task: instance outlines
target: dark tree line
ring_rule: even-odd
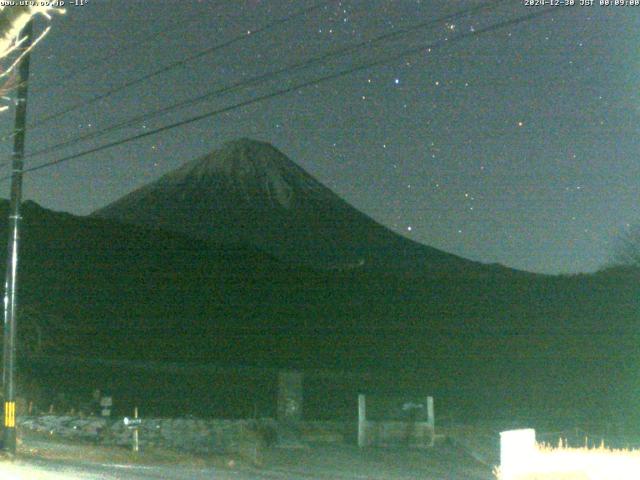
[[[609,266],[614,267],[640,267],[640,225],[637,225],[629,227],[619,234],[615,240],[613,246],[613,251],[611,257]]]

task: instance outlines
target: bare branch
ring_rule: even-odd
[[[26,38],[20,38],[20,34],[29,21],[36,15],[41,15],[50,20],[52,13],[64,14],[64,9],[51,6],[0,6],[0,61],[15,52],[19,52],[18,56],[13,60],[9,66],[5,68],[0,65],[0,78],[8,78],[5,82],[0,85],[0,97],[4,100],[6,95],[18,86],[16,80],[14,73],[15,68],[19,64],[23,57],[29,53],[47,34],[50,29],[50,25],[32,42],[30,47],[19,51]],[[8,106],[0,106],[0,113],[8,108]]]
[[[617,266],[625,266],[640,267],[640,226],[633,226],[630,227],[619,235],[615,242],[612,257],[612,263]]]
[[[6,58],[10,54],[18,49],[24,40],[20,38],[20,34],[28,22],[35,16],[40,14],[51,20],[51,13],[63,14],[64,10],[56,7],[46,6],[2,6],[0,9],[0,59]]]

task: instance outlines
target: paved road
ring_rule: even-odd
[[[0,479],[5,480],[153,480],[272,480],[361,480],[392,479],[405,480],[419,478],[423,480],[484,480],[495,477],[486,475],[466,475],[446,469],[417,476],[410,475],[387,476],[384,471],[379,475],[371,475],[360,472],[348,472],[347,468],[340,473],[318,472],[311,473],[303,472],[298,469],[279,469],[261,470],[239,469],[235,470],[210,467],[201,468],[185,466],[153,466],[95,463],[77,461],[41,460],[30,459],[10,462],[0,462]]]
[[[9,480],[83,480],[87,479],[106,480],[152,480],[156,479],[173,480],[238,480],[276,480],[280,479],[305,480],[317,477],[286,471],[223,470],[210,467],[204,468],[199,468],[180,466],[152,466],[86,463],[79,461],[23,460],[17,460],[13,462],[0,462],[0,478]]]
[[[103,480],[212,480],[312,480],[416,480],[495,480],[490,467],[478,463],[463,451],[450,445],[446,445],[426,450],[386,449],[359,449],[355,446],[345,445],[318,445],[303,449],[282,449],[276,448],[265,451],[265,467],[259,470],[243,465],[227,468],[219,464],[200,462],[187,456],[178,458],[173,464],[170,456],[160,463],[149,453],[147,457],[131,463],[129,453],[118,449],[63,443],[47,440],[28,439],[23,445],[23,454],[13,462],[0,461],[0,480],[74,480],[94,479]]]

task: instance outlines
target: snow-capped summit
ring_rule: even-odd
[[[287,209],[291,208],[296,198],[308,194],[318,194],[333,195],[332,193],[270,144],[243,138],[225,144],[219,149],[203,157],[187,163],[164,177],[165,183],[201,184],[213,181],[224,184],[229,190],[233,190],[247,201],[255,201],[269,204]]]

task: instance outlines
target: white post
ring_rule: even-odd
[[[509,480],[519,473],[523,473],[522,469],[534,462],[537,450],[534,429],[519,429],[500,433],[500,462],[501,478],[505,480]]]
[[[435,425],[434,404],[434,400],[432,396],[427,396],[427,420],[430,427],[431,433],[431,437],[429,446],[433,446],[435,439]]]
[[[358,397],[358,446],[363,447],[367,445],[366,430],[366,396],[363,394],[359,394]]]

